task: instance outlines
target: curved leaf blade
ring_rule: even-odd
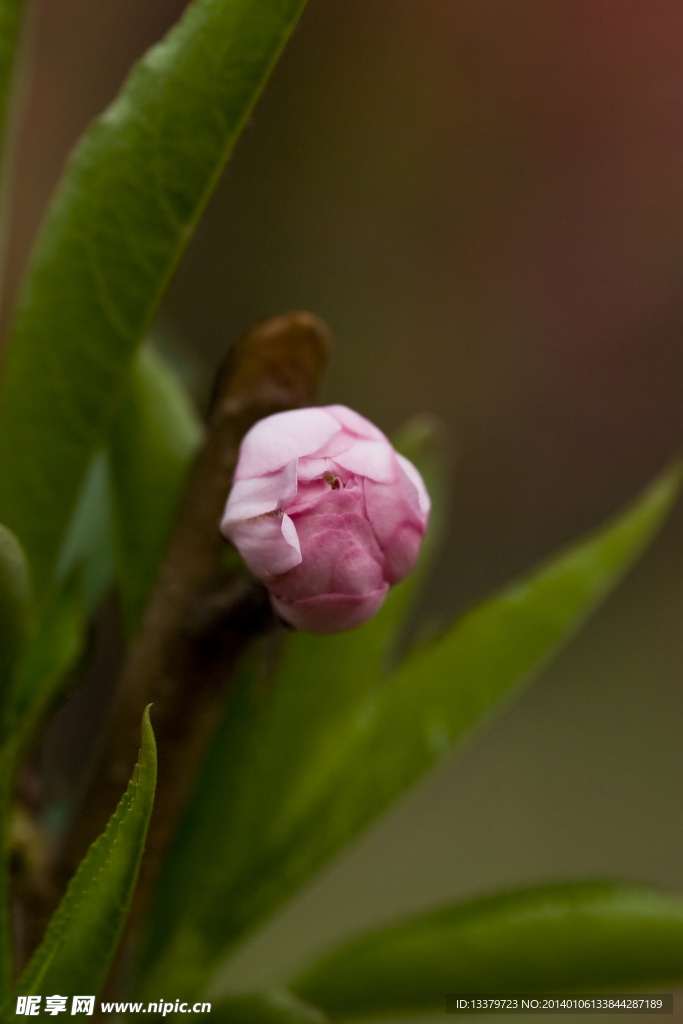
[[[136,355],[132,369],[130,383],[113,419],[109,437],[115,527],[114,531],[117,571],[127,628],[130,635],[134,635],[150,595],[170,536],[189,463],[201,440],[202,427],[176,375],[150,345],[144,345]]]
[[[6,831],[8,827],[10,800],[20,760],[65,679],[82,652],[84,619],[80,589],[73,585],[66,589],[52,605],[27,642],[13,672],[5,708],[0,736],[0,878],[8,877],[8,855]],[[0,1007],[5,999],[11,978],[12,949],[7,886],[2,886],[0,893]]]
[[[115,555],[125,609],[142,610],[155,575],[190,455],[197,443],[201,429],[177,380],[162,360],[145,346],[136,356],[132,376],[112,425],[109,453],[101,448],[92,460],[60,550],[54,577],[59,588],[46,608],[18,663],[12,686],[12,710],[19,718],[12,723],[20,732],[21,747],[60,692],[60,687],[82,652],[87,621],[115,580]]]
[[[54,702],[83,652],[88,618],[98,607],[114,579],[113,551],[109,470],[106,453],[100,450],[93,459],[80,491],[58,559],[51,599],[43,608],[13,673],[5,731],[16,755],[20,755]]]
[[[55,570],[55,579],[58,585],[63,585],[77,571],[81,576],[84,611],[89,614],[95,612],[114,579],[114,560],[111,487],[109,462],[107,452],[101,448],[94,456],[80,490],[59,554]]]
[[[501,894],[446,908],[357,939],[324,957],[295,980],[291,989],[301,998],[311,1001],[336,1017],[369,1017],[411,1012],[444,1011],[447,993],[488,994],[498,993],[644,990],[683,983],[683,898],[642,886],[604,883],[575,883],[537,887]]]
[[[35,251],[7,354],[0,407],[0,517],[22,540],[41,590],[49,579],[79,486],[122,391],[132,355],[149,328],[164,289],[254,103],[306,0],[194,0],[177,26],[137,64],[114,104],[92,124],[71,158]]]
[[[147,708],[143,716],[141,754],[130,783],[104,833],[93,843],[51,920],[44,938],[17,983],[16,994],[96,994],[104,982],[121,935],[135,886],[153,804],[156,781],[156,746]]]
[[[656,531],[678,490],[679,469],[662,476],[632,508],[608,526],[461,618],[442,636],[411,652],[393,675],[378,682],[377,687],[308,743],[307,758],[299,760],[295,778],[275,790],[267,805],[267,832],[282,850],[290,845],[289,857],[302,861],[301,836],[325,835],[325,845],[340,847],[461,739],[492,707],[531,677],[615,584]],[[275,761],[287,740],[278,721],[278,733],[269,737],[277,748],[266,747],[260,759],[270,787],[276,786]],[[276,699],[286,699],[287,688],[278,689]]]
[[[23,752],[34,731],[57,698],[64,682],[82,654],[85,644],[85,620],[81,590],[78,580],[72,580],[51,604],[25,649],[14,674],[12,689],[11,715],[7,718],[12,731],[7,740],[18,756]]]
[[[169,970],[178,971],[188,986],[197,983],[240,938],[259,923],[445,754],[503,698],[522,686],[615,584],[659,526],[678,490],[678,470],[665,474],[620,518],[516,585],[462,617],[444,636],[411,653],[393,675],[354,659],[353,648],[341,646],[339,637],[292,636],[267,688],[256,657],[245,663],[162,882],[149,936],[146,970],[151,990]]]
[[[680,469],[676,467],[663,474],[634,505],[600,531],[462,617],[446,633],[410,653],[386,687],[368,696],[346,729],[347,745],[343,753],[337,752],[340,769],[332,766],[338,795],[336,817],[352,820],[363,806],[367,816],[373,807],[376,813],[429,766],[445,754],[504,699],[523,686],[576,631],[601,600],[605,598],[651,540],[674,501],[680,485]],[[320,792],[316,802],[322,814],[329,790],[317,775],[314,785]]]

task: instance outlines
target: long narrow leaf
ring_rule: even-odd
[[[363,636],[331,637],[292,636],[274,675],[265,687],[257,659],[246,662],[161,887],[150,933],[145,972],[152,989],[171,970],[189,987],[200,983],[210,964],[278,906],[444,754],[505,696],[520,688],[611,588],[657,529],[678,488],[678,473],[668,473],[617,521],[461,619],[443,636],[410,655],[393,675],[365,662]]]
[[[156,578],[168,541],[189,462],[201,439],[202,428],[176,376],[162,359],[146,344],[139,351],[133,363],[130,384],[112,422],[109,446],[112,475],[117,573],[128,632],[134,634]]]
[[[448,994],[490,995],[495,993],[647,990],[683,984],[683,898],[642,886],[601,883],[577,883],[533,888],[498,895],[440,910],[361,938],[329,954],[294,981],[292,991],[337,1018],[386,1016],[400,1013],[444,1011]]]
[[[240,131],[306,0],[194,0],[177,26],[138,63],[115,103],[91,126],[70,161],[33,258],[8,350],[0,406],[0,520],[17,533],[27,551],[39,589],[47,586],[80,484],[124,387],[131,358],[150,325],[166,285]]]
[[[58,585],[63,585],[75,572],[81,575],[84,609],[86,613],[94,613],[114,580],[114,562],[112,510],[109,461],[105,450],[99,450],[93,458],[82,486],[60,550],[55,570],[55,578]]]
[[[161,558],[189,458],[199,438],[200,428],[178,383],[161,359],[144,346],[134,360],[134,369],[113,422],[109,456],[101,449],[91,462],[59,554],[55,576],[59,588],[53,595],[18,664],[11,690],[12,725],[21,748],[54,702],[82,651],[88,620],[114,582],[114,539],[117,547],[117,575],[130,624],[142,610]],[[2,531],[0,527],[0,613],[2,602]],[[117,513],[116,530],[112,522],[113,509]],[[0,614],[0,636],[4,622]]]
[[[64,682],[82,654],[85,640],[85,619],[80,585],[78,579],[72,579],[65,587],[51,605],[26,647],[13,678],[11,712],[8,723],[12,730],[6,741],[18,755],[22,752],[34,731],[59,695]]]
[[[25,645],[12,676],[3,711],[2,729],[0,733],[0,1008],[4,1003],[9,987],[12,962],[8,900],[9,892],[6,882],[9,876],[8,866],[7,831],[12,790],[21,756],[25,751],[37,725],[42,719],[58,689],[81,653],[83,637],[83,610],[78,586],[70,586],[63,592]]]
[[[105,831],[93,844],[70,884],[67,892],[50,922],[45,937],[17,983],[16,994],[69,995],[96,994],[104,982],[118,943],[134,890],[153,804],[156,779],[156,747],[147,709],[143,717],[141,754],[126,792]]]
[[[197,442],[200,429],[177,382],[161,359],[144,346],[134,361],[134,371],[112,425],[111,458],[101,449],[92,460],[60,551],[55,574],[58,588],[29,639],[7,691],[7,723],[13,731],[12,743],[17,751],[22,750],[57,698],[83,650],[88,620],[114,582],[114,533],[118,544],[118,581],[122,589],[125,609],[140,613],[152,583],[172,519],[188,460]],[[3,532],[0,526],[0,638],[8,620],[3,615]],[[120,514],[114,531],[112,507]],[[0,670],[3,652],[10,653],[9,643],[0,652]]]

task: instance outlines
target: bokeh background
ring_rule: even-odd
[[[161,313],[162,330],[194,369],[199,392],[230,342],[258,318],[307,307],[328,319],[338,343],[324,398],[351,405],[389,432],[415,413],[434,413],[444,420],[452,473],[448,536],[422,614],[422,627],[460,611],[612,515],[681,450],[683,428],[683,9],[676,0],[312,0],[253,117],[179,269]],[[683,890],[683,515],[678,510],[648,554],[594,619],[524,694],[319,879],[229,965],[217,987],[277,981],[317,950],[364,927],[452,900],[529,882],[588,877],[635,878]],[[24,263],[65,156],[86,124],[113,96],[128,67],[182,13],[183,0],[33,0],[23,80],[23,111],[17,132],[4,316],[12,307]]]

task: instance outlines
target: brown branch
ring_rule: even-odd
[[[241,438],[257,420],[276,412],[312,404],[329,358],[331,340],[326,325],[309,313],[296,313],[271,319],[256,326],[232,349],[219,372],[213,396],[207,439],[193,466],[174,535],[139,637],[130,653],[101,761],[55,866],[54,876],[61,890],[94,839],[104,828],[126,785],[138,753],[140,721],[144,707],[150,703],[159,756],[157,794],[138,891],[143,900],[172,835],[223,701],[226,676],[248,638],[274,623],[265,590],[243,570],[229,574],[220,567],[226,544],[217,529],[232,479]]]

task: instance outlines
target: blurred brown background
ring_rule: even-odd
[[[425,619],[462,609],[615,512],[680,449],[683,432],[683,9],[677,0],[312,0],[258,107],[184,260],[162,311],[164,328],[211,369],[235,336],[264,315],[306,307],[328,319],[339,344],[324,398],[351,405],[389,431],[418,411],[443,417],[455,457],[449,537],[424,612]],[[258,938],[227,972],[224,984],[277,980],[321,944],[408,911],[518,883],[586,876],[637,878],[683,889],[683,517],[679,511],[646,557],[604,609],[519,702],[424,786]],[[13,299],[23,262],[66,153],[88,121],[113,95],[132,60],[163,33],[184,7],[182,0],[34,0],[24,114],[18,145],[6,309]]]

